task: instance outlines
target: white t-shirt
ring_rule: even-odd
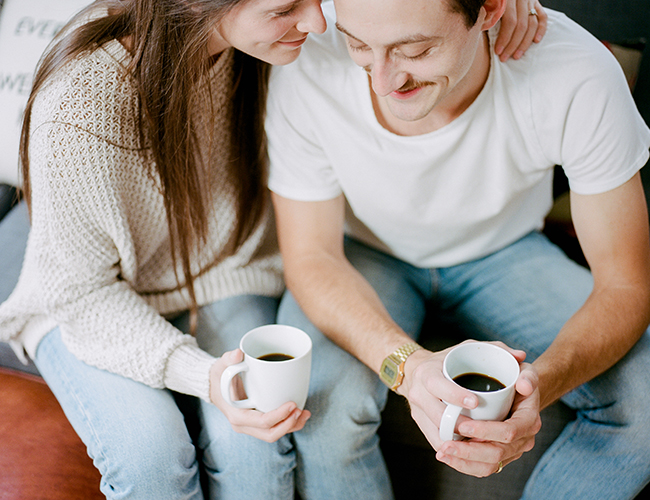
[[[481,93],[463,114],[443,128],[427,134],[407,137],[394,134],[381,127],[374,114],[366,72],[351,61],[342,35],[335,30],[333,5],[325,4],[328,32],[319,36],[310,35],[296,63],[274,69],[271,80],[267,125],[271,166],[269,187],[281,196],[302,201],[323,201],[344,193],[348,203],[347,231],[350,235],[414,265],[427,268],[451,266],[493,253],[541,226],[552,203],[553,165],[563,165],[573,191],[583,194],[603,193],[625,183],[647,162],[650,132],[637,111],[619,64],[600,42],[564,15],[549,10],[548,32],[540,44],[533,45],[522,59],[502,63],[492,53],[490,75]],[[492,29],[489,37],[493,44],[498,29]]]

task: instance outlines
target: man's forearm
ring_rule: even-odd
[[[595,195],[581,195],[571,192],[571,209],[573,221],[580,243],[594,278],[594,288],[586,302],[563,327],[549,349],[534,363],[540,375],[540,390],[542,406],[547,406],[569,391],[602,373],[619,361],[635,344],[646,329],[650,320],[650,236],[645,198],[639,172],[624,184],[610,191]]]
[[[288,287],[305,313],[314,324],[335,343],[358,358],[377,373],[387,354],[409,341],[408,337],[392,319],[374,290],[361,274],[346,260],[323,254],[324,255],[304,257],[286,265],[285,274]]]
[[[542,407],[546,407],[571,390],[601,374],[621,359],[634,345],[647,328],[649,320],[648,304],[650,300],[646,286],[610,289],[593,293],[581,309],[566,323],[551,346],[533,363],[539,372],[541,401]]]

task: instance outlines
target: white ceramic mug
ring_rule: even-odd
[[[245,334],[240,341],[240,349],[245,353],[243,362],[227,367],[221,376],[221,394],[225,401],[237,408],[253,408],[263,412],[271,411],[290,401],[294,401],[299,408],[303,409],[307,398],[311,368],[312,343],[310,337],[300,329],[284,325],[266,325],[254,329]],[[232,400],[230,391],[232,379],[240,373],[248,399],[240,400]],[[291,358],[281,361],[271,361],[258,358],[270,354],[282,354]]]
[[[512,406],[515,394],[515,384],[520,372],[520,365],[514,356],[504,349],[493,344],[481,342],[473,342],[456,346],[446,356],[443,365],[443,375],[453,383],[455,378],[467,374],[479,374],[495,379],[504,387],[497,390],[485,391],[470,390],[478,397],[479,405],[475,408],[470,410],[448,403],[441,420],[439,435],[443,441],[462,438],[454,432],[458,416],[462,414],[476,420],[489,420],[500,421],[506,418]]]

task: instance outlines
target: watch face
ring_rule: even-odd
[[[392,388],[396,380],[398,375],[398,371],[397,366],[393,361],[388,358],[386,358],[383,363],[380,370],[380,377],[385,384]]]
[[[384,359],[379,372],[380,379],[391,389],[395,391],[402,383],[404,376],[404,364],[409,355],[422,347],[415,343],[409,343],[401,347]]]
[[[397,373],[393,366],[392,366],[388,364],[384,364],[382,371],[382,374],[383,372],[385,378],[389,380],[395,380]]]

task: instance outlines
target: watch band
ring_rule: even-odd
[[[419,344],[412,342],[402,346],[386,357],[383,362],[379,374],[380,378],[391,390],[395,391],[402,383],[404,376],[404,365],[407,358],[414,352],[422,348]]]
[[[404,345],[399,348],[391,354],[398,359],[400,363],[404,363],[409,356],[414,352],[422,348],[423,347],[413,341]]]

